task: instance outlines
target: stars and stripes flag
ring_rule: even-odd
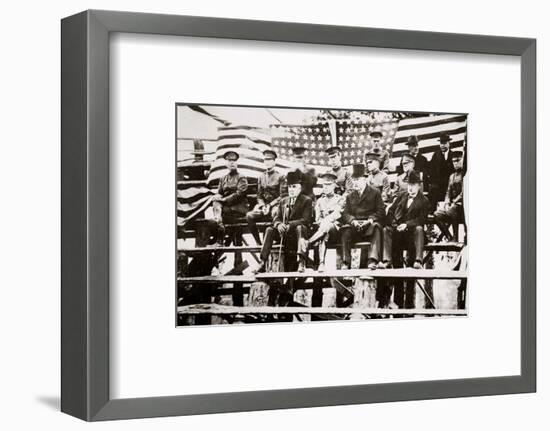
[[[329,162],[326,151],[329,147],[338,146],[342,151],[342,165],[347,166],[364,162],[364,154],[373,148],[372,138],[370,134],[375,131],[382,133],[380,146],[391,154],[394,139],[398,126],[398,121],[390,121],[381,123],[369,124],[348,120],[331,120],[311,125],[272,125],[272,146],[282,159],[291,160],[293,147],[305,147],[305,155],[308,163],[315,166],[328,166]]]
[[[227,173],[223,156],[226,151],[233,150],[239,153],[238,168],[241,174],[256,180],[264,170],[263,159],[263,150],[271,148],[279,154],[276,168],[282,172],[295,168],[295,164],[291,161],[292,148],[305,147],[307,162],[315,167],[328,167],[328,157],[324,150],[336,144],[342,148],[342,161],[344,166],[363,162],[365,153],[372,147],[371,131],[378,131],[382,133],[381,146],[390,153],[390,175],[394,176],[402,156],[408,151],[407,141],[410,136],[416,135],[419,141],[419,150],[429,161],[435,149],[439,147],[438,137],[444,132],[451,136],[451,149],[463,149],[466,138],[466,124],[467,116],[463,114],[437,114],[372,124],[360,123],[349,120],[331,120],[309,125],[294,125],[276,124],[267,129],[249,126],[230,126],[220,127],[216,145],[215,158],[211,165],[207,181],[178,181],[178,224],[182,226],[208,207],[216,190],[219,179]]]

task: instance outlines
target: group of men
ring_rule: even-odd
[[[425,237],[424,226],[430,213],[437,207],[434,216],[443,233],[451,239],[448,227],[464,220],[462,196],[463,192],[462,153],[450,150],[450,137],[444,133],[439,136],[440,148],[435,151],[430,162],[418,152],[418,139],[413,135],[408,141],[408,153],[404,155],[398,168],[399,175],[392,188],[388,177],[389,155],[379,144],[381,135],[374,131],[372,148],[365,154],[365,164],[353,164],[351,173],[342,166],[340,147],[327,148],[330,169],[318,177],[306,167],[305,148],[293,148],[293,157],[299,168],[284,175],[275,170],[277,153],[269,148],[263,152],[265,171],[258,179],[257,204],[249,211],[247,195],[248,181],[237,170],[238,152],[228,151],[223,155],[229,172],[220,181],[218,191],[213,200],[213,217],[216,225],[218,242],[222,242],[225,234],[225,225],[246,217],[250,232],[258,245],[262,245],[257,273],[265,271],[274,241],[279,240],[285,252],[296,251],[298,272],[304,272],[308,249],[318,246],[319,258],[318,271],[324,271],[326,251],[329,240],[342,243],[342,269],[349,269],[351,264],[351,249],[354,242],[370,241],[367,264],[369,269],[396,267],[403,265],[403,251],[407,250],[408,266],[422,268]],[[257,222],[270,222],[261,240]],[[319,180],[323,192],[317,198],[313,192]],[[453,238],[457,234],[453,227]]]

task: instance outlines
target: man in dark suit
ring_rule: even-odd
[[[419,142],[417,136],[414,135],[409,137],[407,141],[408,151],[408,157],[412,157],[414,161],[414,169],[422,174],[422,179],[424,184],[429,184],[429,174],[428,161],[419,151]],[[405,156],[403,156],[397,169],[398,175],[404,173],[403,165]]]
[[[417,269],[422,268],[424,245],[424,228],[430,209],[430,204],[427,198],[420,192],[422,181],[419,172],[413,171],[408,174],[408,189],[406,193],[401,193],[388,210],[388,224],[384,229],[384,238],[383,261],[378,268],[387,268],[395,265],[400,267],[404,250],[408,251],[409,265],[413,262],[413,267]]]
[[[429,163],[430,193],[431,207],[433,211],[437,205],[437,203],[444,200],[450,175],[453,173],[454,169],[451,156],[450,155],[450,145],[451,139],[448,134],[442,133],[439,138],[440,144],[440,148],[434,152]]]
[[[312,222],[312,201],[309,197],[302,193],[302,182],[303,180],[301,172],[289,172],[287,176],[288,196],[282,199],[279,204],[279,208],[273,221],[273,226],[267,227],[260,255],[261,259],[261,263],[256,272],[265,272],[268,259],[270,255],[273,242],[277,237],[281,238],[286,251],[290,249],[295,248],[299,257],[298,272],[303,272],[305,269],[305,259],[303,256],[307,251],[306,239],[308,235],[308,229]]]
[[[365,239],[371,243],[368,260],[368,268],[375,269],[380,259],[382,225],[385,214],[384,204],[382,200],[381,193],[378,189],[362,181],[354,175],[352,180],[358,184],[364,184],[364,189],[359,189],[355,188],[347,194],[342,217],[343,225],[341,229],[342,250],[343,254],[342,259],[342,269],[349,269],[351,262],[351,243],[361,239]]]

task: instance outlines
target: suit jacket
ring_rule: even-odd
[[[423,226],[427,222],[427,217],[430,211],[430,202],[423,194],[419,192],[412,202],[408,209],[406,206],[409,198],[408,193],[404,192],[399,195],[394,203],[390,207],[388,211],[388,216],[389,224],[395,227],[400,224],[406,223],[408,228],[419,226]]]
[[[342,219],[345,224],[349,224],[354,220],[366,220],[371,218],[376,222],[383,222],[385,215],[385,208],[382,200],[381,193],[378,189],[367,184],[362,192],[354,190],[349,193],[346,198]]]
[[[291,226],[302,225],[309,226],[312,222],[313,210],[312,199],[302,193],[300,193],[296,198],[294,205],[290,208],[290,197],[286,197],[282,198],[279,204],[279,209],[273,221],[274,227],[283,222],[284,217],[284,223]]]
[[[439,201],[444,199],[447,188],[449,177],[454,171],[452,160],[450,154],[446,161],[440,148],[433,153],[429,166],[430,185],[436,190],[436,194],[434,197]]]

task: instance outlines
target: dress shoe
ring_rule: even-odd
[[[378,263],[378,269],[386,269],[387,267],[387,262],[381,261],[379,262]]]
[[[260,265],[252,272],[255,274],[262,273],[266,272],[266,263],[268,262],[262,261]]]
[[[416,269],[422,269],[422,263],[420,261],[416,260],[413,265],[413,268]]]
[[[350,269],[348,265],[346,264],[342,264],[341,266],[341,270],[348,270]]]
[[[378,265],[376,261],[372,260],[368,263],[368,269],[373,270],[377,269]]]
[[[324,263],[320,263],[317,270],[319,272],[324,272],[325,270],[325,265]]]
[[[304,272],[305,270],[305,265],[303,261],[301,260],[300,260],[297,270],[297,272]]]

